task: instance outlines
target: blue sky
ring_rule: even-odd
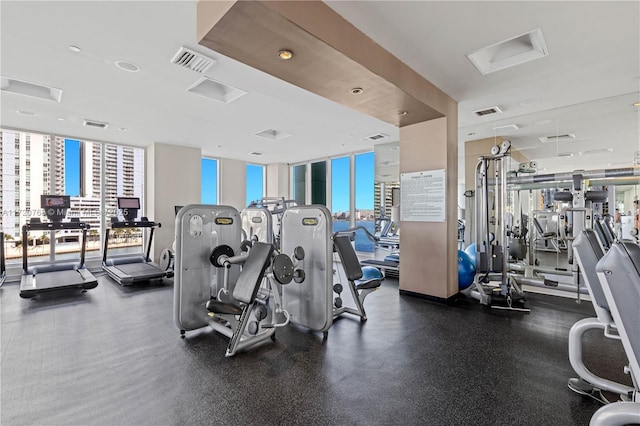
[[[217,204],[217,160],[202,158],[202,174],[201,197],[201,202],[204,204]]]
[[[356,209],[373,209],[374,205],[374,152],[360,154],[355,156],[356,179]],[[350,174],[349,165],[350,161],[349,157],[340,157],[332,160],[332,212],[349,211],[350,187]]]
[[[263,196],[263,189],[264,185],[263,180],[264,172],[263,174],[264,167],[255,165],[248,164],[246,168],[246,184],[247,188],[246,193],[246,205],[249,205],[251,201],[260,200]]]
[[[65,195],[74,196],[80,196],[80,140],[65,139],[65,157],[64,161],[65,167]]]

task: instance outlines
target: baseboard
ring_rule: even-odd
[[[434,296],[414,292],[400,289],[399,291],[400,295],[413,297],[441,304],[451,305],[459,296],[459,294],[456,294],[447,298],[442,298]]]

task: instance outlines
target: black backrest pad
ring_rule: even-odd
[[[593,229],[587,229],[582,231],[576,240],[574,241],[573,248],[577,255],[580,263],[581,270],[586,281],[590,288],[594,298],[594,302],[599,306],[605,309],[609,310],[603,290],[596,272],[596,264],[602,258],[604,254]]]
[[[348,236],[336,236],[334,239],[334,245],[339,255],[348,280],[352,281],[360,279],[363,275],[359,260],[358,259],[354,249]]]
[[[274,249],[272,244],[256,242],[252,247],[249,253],[237,280],[233,293],[233,298],[242,303],[252,303],[254,300],[265,272],[270,262],[271,256]]]
[[[533,221],[536,228],[540,235],[541,237],[544,233],[544,231],[542,227],[537,218],[534,217]]]

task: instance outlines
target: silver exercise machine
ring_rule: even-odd
[[[624,369],[631,377],[634,387],[627,401],[617,402],[605,405],[594,414],[590,422],[590,426],[614,426],[640,423],[640,312],[638,308],[640,304],[640,246],[634,242],[623,241],[614,243],[609,250],[597,264],[596,269],[606,300],[610,308],[612,317],[619,334],[630,365]]]
[[[587,229],[582,231],[573,243],[574,256],[582,277],[587,288],[596,314],[596,318],[585,318],[575,323],[569,333],[569,360],[574,370],[580,378],[571,378],[568,382],[568,387],[577,393],[591,397],[603,403],[608,403],[601,391],[608,391],[619,395],[623,398],[628,398],[634,388],[632,388],[595,375],[585,366],[582,357],[582,337],[588,330],[603,330],[605,337],[621,340],[618,332],[596,271],[596,264],[605,255],[593,229]]]

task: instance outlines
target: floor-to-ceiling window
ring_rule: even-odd
[[[350,209],[350,191],[351,187],[350,182],[350,157],[339,157],[331,160],[331,210],[333,218],[333,232],[345,229],[349,227]]]
[[[218,204],[218,162],[216,159],[202,158],[201,163],[201,202],[204,204]]]
[[[2,129],[0,144],[0,206],[3,214],[0,226],[5,233],[5,251],[8,264],[20,262],[22,257],[22,240],[21,227],[31,218],[47,219],[44,211],[41,207],[41,194],[70,195],[70,207],[67,212],[66,219],[76,218],[91,225],[87,235],[87,258],[101,256],[101,239],[104,223],[108,226],[111,217],[118,215],[116,200],[118,196],[139,197],[143,203],[144,159],[144,149],[30,132]],[[31,262],[52,260],[51,253],[55,256],[54,260],[77,259],[80,246],[80,231],[68,230],[64,231],[32,231],[26,240],[28,256]],[[132,229],[122,233],[114,232],[110,241],[110,253],[141,251],[143,238],[141,230]]]
[[[102,168],[101,162],[102,144],[88,141],[55,137],[55,184],[52,192],[57,195],[70,195],[70,208],[67,215],[68,218],[75,218],[90,225],[90,229],[87,231],[86,252],[87,257],[100,256],[102,228],[101,220]],[[55,239],[55,252],[56,260],[65,259],[70,260],[77,257],[77,253],[80,249],[81,237],[81,231],[58,231],[51,237]]]
[[[246,205],[249,205],[253,201],[260,201],[264,196],[264,176],[265,170],[263,165],[247,164],[246,169]]]
[[[374,152],[359,154],[355,156],[355,215],[356,225],[365,226],[371,233],[375,233],[374,200],[374,181],[375,177],[374,168]],[[375,250],[375,244],[366,238],[356,238],[355,247],[357,251],[372,252]]]
[[[109,212],[116,212],[122,221],[122,213],[117,211],[117,197],[130,197],[139,198],[143,208],[144,154],[144,149],[108,144],[104,144],[105,160],[104,169],[105,187],[104,191],[105,203],[105,209]],[[136,228],[115,229],[110,232],[109,254],[137,252],[143,250],[143,230]],[[142,209],[138,214],[138,220],[141,216]]]
[[[293,198],[298,205],[306,205],[306,164],[301,164],[293,167]]]
[[[1,172],[0,176],[2,220],[0,224],[5,234],[5,253],[8,264],[21,262],[22,254],[22,245],[26,243],[29,262],[50,260],[49,232],[37,231],[29,233],[27,241],[22,241],[22,227],[32,218],[45,219],[44,212],[41,208],[40,198],[41,194],[50,194],[52,185],[52,176],[51,161],[53,149],[50,135],[9,130],[2,129],[1,134],[0,150]]]
[[[317,162],[311,163],[311,204],[315,204],[326,205],[327,185],[326,187],[327,175],[327,165],[326,161],[321,161]]]

